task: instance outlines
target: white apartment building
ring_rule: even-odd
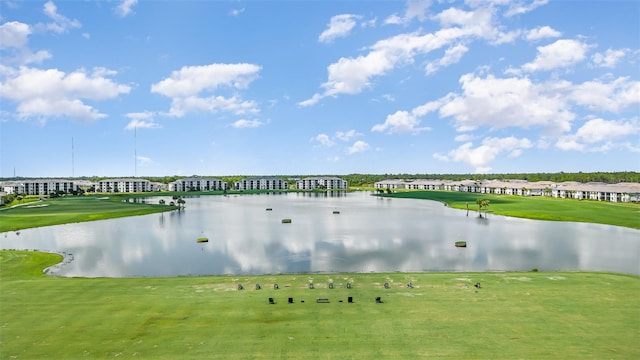
[[[95,192],[110,193],[128,193],[147,192],[160,191],[160,186],[145,179],[131,178],[124,178],[120,179],[106,179],[98,182],[95,187]]]
[[[234,188],[237,190],[285,190],[289,188],[288,182],[279,178],[275,177],[250,177],[241,180],[234,183]]]
[[[2,183],[2,191],[11,194],[42,195],[47,195],[58,192],[69,193],[77,190],[77,186],[74,181],[61,179],[27,179],[23,180],[6,182]]]
[[[225,182],[217,178],[205,177],[191,177],[177,180],[173,182],[169,183],[169,191],[203,191],[224,190],[228,190],[228,184]]]
[[[319,189],[347,189],[348,187],[347,181],[341,179],[336,177],[309,177],[296,181],[296,189],[308,190]]]
[[[556,183],[548,181],[530,182],[523,180],[511,180],[507,181],[497,180],[485,180],[481,181],[465,180],[461,181],[439,180],[409,180],[391,179],[374,183],[374,187],[378,189],[399,189],[458,191],[503,195],[526,196],[546,196],[560,198],[584,199],[613,202],[631,202],[640,201],[640,183],[621,183],[615,184],[570,182]]]

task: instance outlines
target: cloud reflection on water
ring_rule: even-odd
[[[75,260],[60,270],[59,275],[96,277],[209,275],[214,274],[258,274],[308,272],[458,271],[547,270],[579,270],[610,271],[639,274],[640,230],[592,224],[537,221],[490,215],[488,219],[478,220],[477,214],[445,207],[440,203],[422,200],[402,199],[381,199],[364,192],[337,196],[297,193],[270,195],[208,196],[187,198],[185,211],[23,230],[20,235],[8,233],[0,238],[2,248],[18,248],[51,250],[73,253]],[[468,248],[454,248],[453,243],[459,240],[468,241]],[[209,237],[209,243],[197,243],[196,239],[203,236]],[[281,224],[282,217],[294,219],[291,224]],[[340,209],[340,214],[333,214],[334,209]]]

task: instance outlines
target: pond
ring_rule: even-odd
[[[482,219],[473,211],[451,209],[438,202],[424,200],[380,198],[368,192],[337,193],[277,193],[253,195],[206,196],[186,198],[185,210],[166,213],[30,229],[2,234],[0,244],[3,249],[38,249],[72,254],[72,260],[54,269],[54,273],[61,276],[107,277],[298,273],[447,271],[527,271],[531,270],[608,271],[640,275],[640,231],[621,227],[582,223],[537,221],[492,215]],[[455,247],[456,241],[466,241],[467,248]],[[161,198],[149,198],[148,202],[157,202]],[[197,242],[202,237],[208,238],[208,242]],[[291,219],[291,223],[282,223],[285,218]]]

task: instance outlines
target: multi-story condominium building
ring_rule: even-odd
[[[336,177],[309,177],[296,181],[296,189],[308,190],[319,189],[347,189],[348,187],[347,181],[341,179]]]
[[[191,177],[177,180],[173,182],[169,183],[169,191],[201,191],[224,190],[228,190],[228,184],[220,179],[207,177]]]
[[[47,195],[60,192],[65,193],[69,193],[77,190],[77,186],[73,181],[60,179],[31,179],[27,180],[13,181],[3,183],[2,190],[7,193],[34,195]]]
[[[635,202],[640,201],[640,183],[621,183],[615,184],[570,182],[556,183],[548,181],[530,182],[523,180],[511,180],[507,181],[493,180],[474,181],[470,180],[459,181],[441,180],[409,180],[391,179],[374,183],[374,187],[381,190],[390,189],[435,190],[471,192],[502,195],[529,196],[546,196],[560,198],[584,199],[614,202]]]
[[[106,179],[98,182],[95,187],[95,192],[112,193],[118,192],[125,193],[150,192],[160,190],[160,188],[157,184],[145,179],[131,178],[124,178],[120,179]]]
[[[275,177],[250,177],[241,180],[234,183],[234,188],[237,190],[285,190],[289,188],[288,182],[279,178]]]

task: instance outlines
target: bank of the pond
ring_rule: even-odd
[[[489,215],[493,214],[537,220],[580,222],[594,223],[640,229],[640,205],[629,203],[616,203],[600,201],[561,199],[546,197],[528,197],[471,193],[447,191],[397,191],[390,194],[386,193],[377,195],[392,198],[406,198],[439,201],[450,207],[467,211],[471,214],[478,215],[477,199],[484,199],[489,200],[489,207],[482,210],[482,215],[486,210]]]
[[[79,196],[64,196],[54,198],[31,196],[12,206],[0,208],[0,232],[15,231],[22,229],[89,221],[111,219],[123,217],[143,215],[171,211],[178,211],[180,207],[171,205],[172,198],[186,198],[196,196],[231,195],[248,194],[260,194],[278,192],[300,192],[301,190],[250,190],[246,191],[201,191],[179,192],[158,192],[123,194],[95,194]],[[163,204],[155,203],[146,203],[140,200],[151,197],[166,197],[170,199]],[[325,192],[320,189],[312,192]]]
[[[389,194],[375,194],[378,196],[434,200],[442,202],[451,207],[475,213],[477,209],[476,200],[482,198],[490,200],[489,213],[529,219],[596,223],[640,229],[640,204],[630,204],[548,198],[549,197],[520,197],[444,191],[400,191]],[[13,231],[29,228],[140,215],[169,211],[177,211],[178,207],[174,206],[129,201],[153,196],[176,197],[251,194],[258,194],[275,191],[256,190],[256,191],[167,192],[152,193],[75,196],[70,196],[48,199],[37,203],[48,206],[16,206],[9,208],[3,208],[0,212],[0,232]],[[301,190],[287,190],[282,192],[292,192]]]
[[[61,260],[59,255],[19,251],[0,251],[0,325],[0,358],[88,358],[127,357],[154,359],[223,359],[378,358],[472,358],[513,359],[604,358],[631,359],[640,357],[637,343],[640,326],[638,319],[640,280],[637,276],[602,273],[412,273],[228,276],[111,279],[57,278],[42,275],[42,269]],[[317,298],[328,299],[319,304]]]
[[[133,196],[111,196],[97,195],[95,196],[69,196],[54,198],[45,198],[41,201],[24,206],[16,206],[9,208],[4,208],[0,213],[0,232],[13,231],[30,228],[71,223],[110,219],[122,217],[143,215],[178,210],[177,206],[131,202],[127,200]]]

